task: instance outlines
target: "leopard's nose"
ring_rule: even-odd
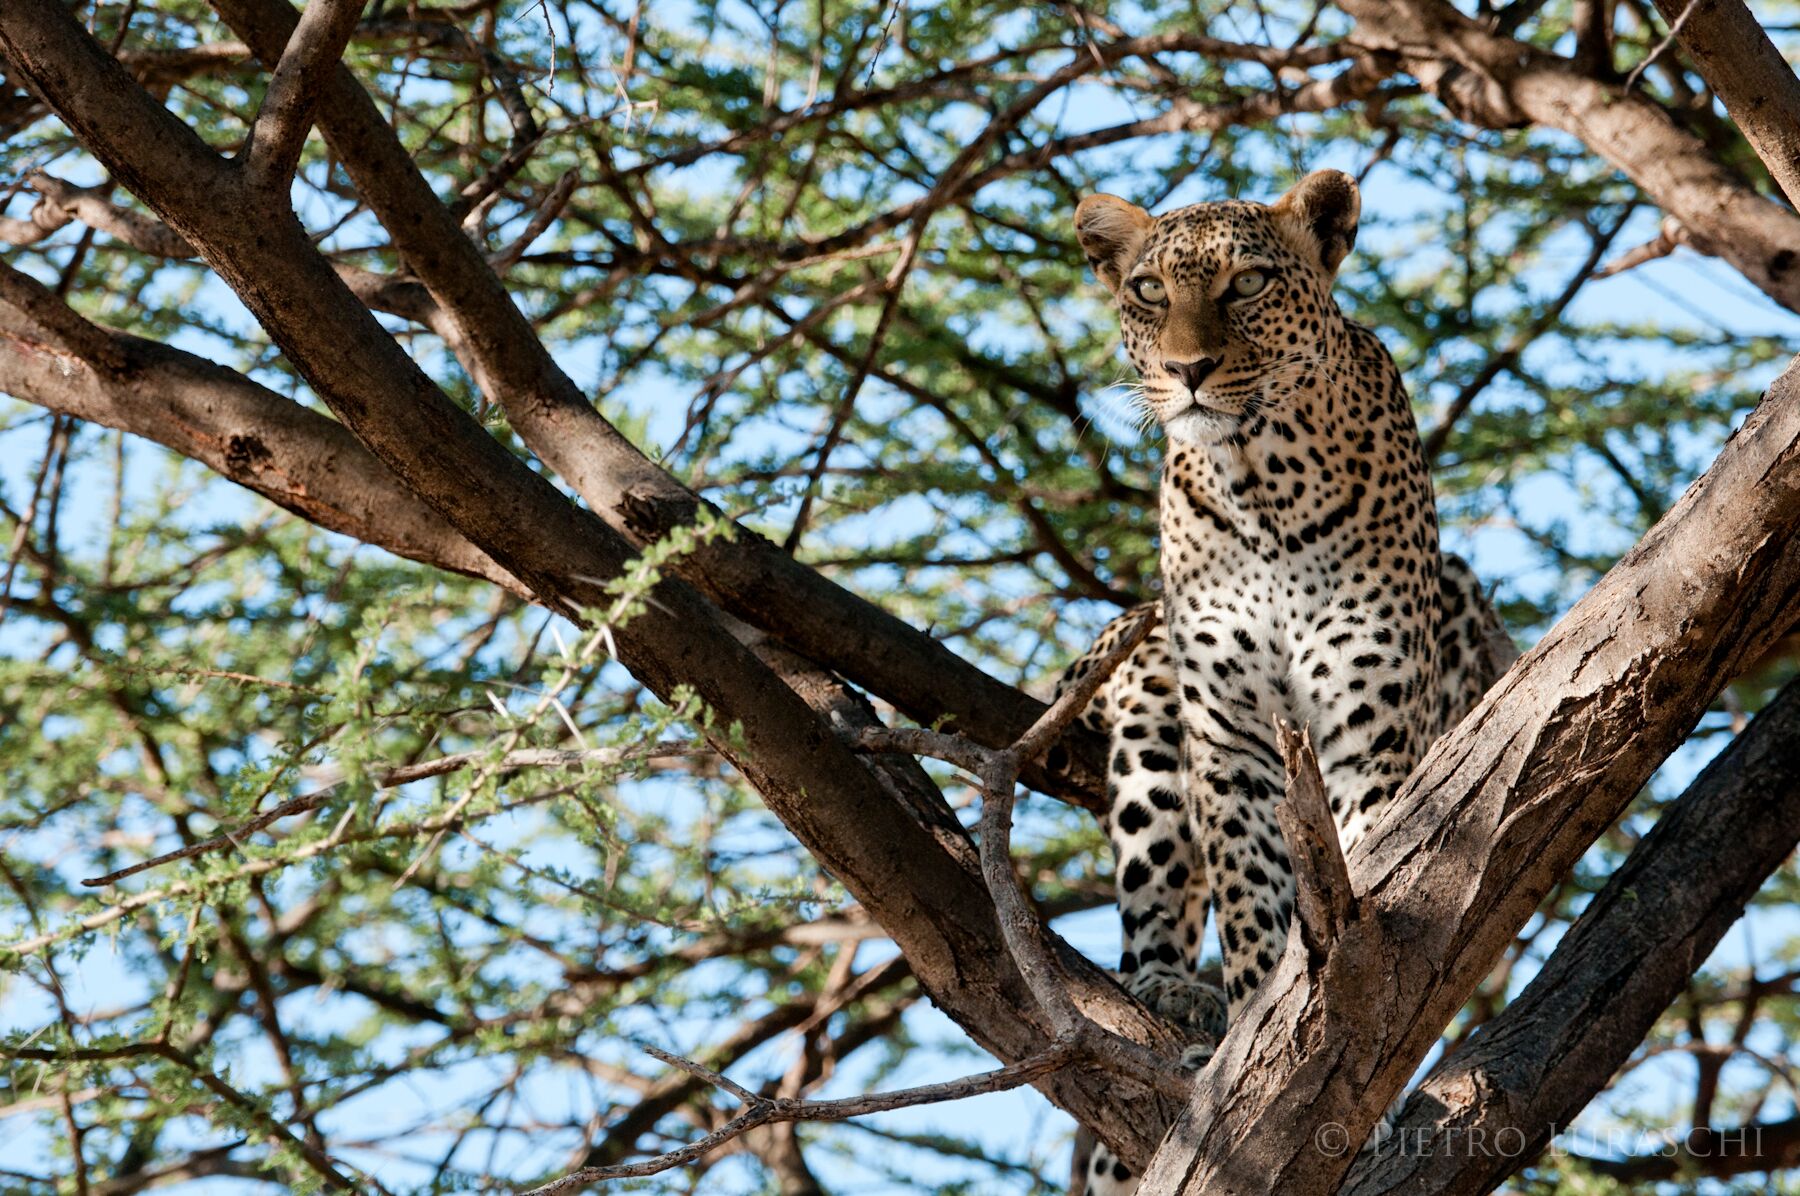
[[[1188,362],[1166,361],[1162,363],[1164,370],[1179,380],[1191,391],[1197,392],[1200,386],[1215,368],[1218,363],[1217,358],[1204,357]]]

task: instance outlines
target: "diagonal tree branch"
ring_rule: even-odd
[[[363,0],[309,0],[272,74],[241,159],[245,174],[254,189],[267,192],[285,189],[293,177],[319,98],[328,80],[336,70],[363,7]]]
[[[1623,172],[1669,215],[1708,234],[1722,256],[1768,296],[1790,310],[1800,310],[1800,215],[1757,193],[1720,163],[1702,140],[1676,125],[1663,109],[1640,92],[1586,74],[1570,60],[1487,29],[1441,0],[1341,0],[1340,6],[1355,19],[1357,40],[1400,54],[1409,69],[1455,116],[1480,126],[1503,128],[1534,122],[1570,133]]]
[[[1676,38],[1712,88],[1791,203],[1800,206],[1800,81],[1760,23],[1741,0],[1656,0],[1656,7],[1670,24]]]
[[[1345,1196],[1425,1191],[1453,1196],[1484,1194],[1536,1154],[1613,1077],[1742,912],[1746,903],[1800,841],[1800,683],[1791,684],[1699,775],[1609,880],[1521,994],[1434,1072],[1406,1102],[1391,1139],[1351,1177]],[[1472,1152],[1455,1146],[1476,1141],[1510,1143],[1505,1151]]]
[[[48,409],[147,438],[206,466],[318,525],[427,564],[490,580],[523,597],[530,595],[516,579],[431,510],[343,426],[210,361],[188,353],[89,323],[36,281],[0,261],[0,390]]]
[[[835,1121],[887,1111],[949,1101],[1021,1087],[1070,1064],[1076,1054],[1071,1042],[1058,1041],[1041,1053],[1006,1067],[964,1078],[889,1092],[829,1100],[805,1100],[782,1097],[763,1097],[742,1088],[725,1077],[661,1051],[654,1052],[660,1058],[721,1087],[743,1100],[747,1107],[719,1129],[686,1146],[639,1162],[584,1168],[527,1192],[522,1196],[562,1196],[608,1180],[648,1176],[695,1162],[762,1125],[801,1121]]]
[[[493,557],[547,606],[573,611],[607,601],[604,584],[632,563],[634,547],[595,517],[577,508],[460,410],[418,369],[324,260],[290,211],[256,203],[241,179],[99,48],[58,0],[10,0],[0,11],[0,47],[99,160],[203,254],[351,431],[452,526]],[[896,940],[926,990],[982,1044],[1004,1059],[1022,1059],[1048,1047],[1055,1028],[1031,997],[1006,946],[977,868],[948,851],[922,816],[886,795],[869,769],[805,702],[720,626],[715,614],[687,585],[665,580],[639,616],[615,632],[621,662],[659,696],[690,685],[718,721],[717,749],[756,787],[770,809]],[[1046,1094],[1108,1137],[1147,1150],[1143,1118],[1173,1111],[1154,1089],[1097,1071],[1074,1069],[1042,1078]],[[1056,962],[1073,997],[1097,1023],[1137,1043],[1164,1046],[1175,1041],[1174,1030],[1129,999],[1107,975],[1057,940]],[[548,356],[530,337],[500,346],[526,363]],[[479,273],[516,321],[518,314],[483,260]],[[524,420],[539,436],[553,428],[525,408]],[[472,342],[493,333],[469,323]]]
[[[638,545],[655,541],[715,510],[649,459],[605,420],[543,347],[493,271],[421,175],[370,97],[345,68],[337,70],[319,106],[320,127],[366,201],[388,231],[398,252],[440,305],[479,387],[503,407],[524,440],[607,521]],[[917,722],[963,733],[992,748],[1006,747],[1041,715],[1045,707],[960,658],[942,644],[789,557],[778,546],[746,528],[730,541],[705,545],[674,567],[720,606],[891,702]],[[1079,731],[1068,734],[1044,766],[1026,770],[1026,782],[1098,809],[1104,800],[1104,748],[1097,735]],[[283,0],[216,0],[214,7],[264,62],[278,61],[296,18]]]

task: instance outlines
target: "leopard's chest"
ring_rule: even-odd
[[[1304,719],[1316,714],[1329,689],[1359,677],[1361,687],[1400,684],[1408,710],[1431,668],[1438,552],[1434,507],[1420,458],[1381,447],[1392,438],[1366,435],[1325,446],[1268,425],[1230,446],[1176,448],[1167,460],[1162,486],[1162,564],[1165,610],[1184,685],[1264,726],[1271,715]]]

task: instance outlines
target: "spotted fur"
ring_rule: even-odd
[[[1280,957],[1293,907],[1293,871],[1273,812],[1286,786],[1273,720],[1309,725],[1344,848],[1365,836],[1400,783],[1439,734],[1460,719],[1510,660],[1511,648],[1467,564],[1441,554],[1430,476],[1400,373],[1374,333],[1345,319],[1330,295],[1336,270],[1354,243],[1359,204],[1355,183],[1337,171],[1318,171],[1273,205],[1234,201],[1196,205],[1157,218],[1112,196],[1091,196],[1076,208],[1077,233],[1091,266],[1116,297],[1125,348],[1141,379],[1140,399],[1168,438],[1161,491],[1162,622],[1096,696],[1083,720],[1110,737],[1108,831],[1124,938],[1119,973],[1131,992],[1209,1038],[1240,1010]],[[1101,1146],[1082,1165],[1089,1196],[1126,1196],[1137,1181]],[[1195,972],[1209,905],[1221,940],[1221,987]],[[1137,614],[1128,611],[1066,676],[1065,685],[1084,674]]]

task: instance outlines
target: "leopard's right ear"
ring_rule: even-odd
[[[1112,195],[1096,194],[1082,199],[1075,210],[1075,227],[1078,240],[1089,264],[1103,283],[1116,294],[1125,274],[1138,257],[1154,219],[1144,209]]]

